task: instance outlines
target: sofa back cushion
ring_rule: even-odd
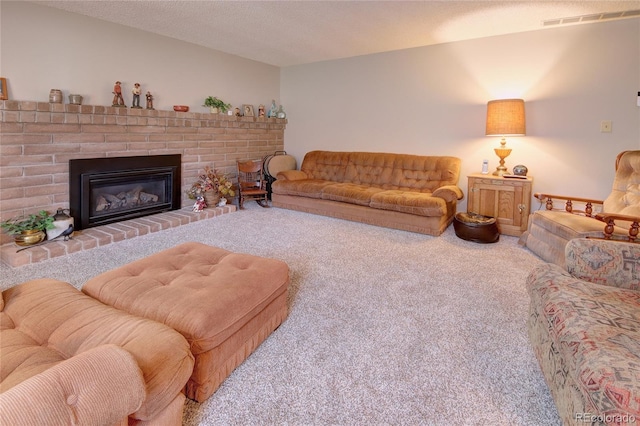
[[[457,185],[460,172],[461,160],[455,157],[443,156],[422,156],[406,154],[354,152],[311,151],[305,155],[301,168],[309,178],[373,186],[388,189],[411,190],[421,192],[432,192],[439,187],[447,185]]]
[[[640,216],[640,151],[627,151],[620,154],[617,160],[616,173],[614,180],[611,194],[605,200],[603,206],[603,211],[609,213],[615,213],[636,216]]]

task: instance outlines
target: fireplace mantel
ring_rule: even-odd
[[[208,113],[167,111],[84,105],[59,104],[33,101],[5,100],[0,102],[2,121],[0,144],[0,220],[44,209],[53,212],[60,208],[69,208],[69,160],[73,158],[115,157],[169,154],[182,154],[182,177],[181,188],[183,195],[206,164],[234,176],[236,159],[262,158],[284,148],[284,132],[288,120],[262,117],[240,117]],[[183,197],[182,208],[192,203],[187,197]],[[6,234],[2,234],[2,243],[10,240]]]

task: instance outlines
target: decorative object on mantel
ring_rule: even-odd
[[[63,98],[62,91],[58,89],[51,89],[50,91],[49,98],[49,102],[52,103],[61,103],[63,102]]]
[[[149,90],[147,92],[145,96],[146,96],[146,109],[149,110],[154,110],[153,103],[153,97]]]
[[[179,112],[188,112],[189,110],[189,106],[183,105],[174,105],[173,107],[174,111]]]
[[[258,117],[265,117],[265,106],[262,104],[260,104],[258,110]]]
[[[253,117],[254,115],[254,110],[253,105],[244,104],[243,106],[244,116],[247,117]]]
[[[282,105],[280,105],[278,110],[277,113],[276,117],[281,119],[285,119],[286,118],[286,114],[284,110]]]
[[[226,104],[221,100],[216,97],[208,96],[204,102],[204,106],[210,107],[211,113],[226,113],[231,106],[230,104]]]
[[[6,78],[0,77],[0,100],[7,100],[8,98],[8,93],[7,89]]]
[[[116,81],[114,85],[114,87],[113,91],[114,97],[112,102],[112,106],[115,107],[126,107],[122,94],[121,82],[120,81]]]
[[[232,181],[228,178],[226,174],[217,171],[206,165],[203,174],[199,175],[198,180],[192,184],[191,188],[186,192],[190,199],[197,199],[202,196],[207,206],[215,206],[220,202],[222,198],[231,197],[235,197],[235,190]]]
[[[270,109],[268,113],[268,117],[271,118],[275,118],[277,115],[277,107],[274,99],[272,102]]]
[[[140,102],[140,98],[141,92],[140,85],[139,83],[135,83],[132,92],[133,96],[131,109],[132,108],[137,109],[141,109]]]
[[[44,240],[46,236],[45,231],[53,228],[54,217],[50,215],[47,211],[41,210],[40,212],[26,216],[19,217],[6,220],[0,223],[0,226],[5,232],[14,237],[14,242],[20,246],[25,246],[35,244]]]
[[[68,99],[69,97],[69,103],[73,105],[81,105],[84,97],[78,94],[69,94]]]

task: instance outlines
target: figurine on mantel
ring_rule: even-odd
[[[139,83],[135,83],[133,88],[132,91],[133,97],[132,104],[131,108],[140,109],[141,109],[140,104],[140,98],[141,92],[140,85]]]
[[[277,109],[276,105],[275,100],[272,100],[272,103],[270,109],[268,113],[268,117],[271,118],[271,117],[275,118],[277,115]]]
[[[153,103],[153,97],[149,90],[148,92],[147,90],[146,97],[146,109],[149,110],[154,110]]]
[[[118,107],[125,107],[124,100],[122,94],[121,82],[116,80],[113,91],[114,96],[112,104],[114,104],[111,106]]]
[[[258,116],[261,117],[265,117],[265,106],[262,104],[260,104],[258,110]]]

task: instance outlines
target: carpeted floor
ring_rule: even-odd
[[[291,270],[290,316],[226,381],[206,403],[187,402],[184,416],[184,425],[513,425],[560,425],[556,410],[527,339],[526,323],[529,298],[523,285],[528,272],[541,260],[517,244],[517,238],[503,236],[497,244],[481,245],[458,239],[451,227],[439,238],[275,208],[263,209],[250,202],[246,210],[33,265],[12,269],[1,265],[2,289],[29,279],[46,276],[67,281],[79,288],[86,279],[102,272],[185,241],[197,241],[236,251],[277,258],[287,262]]]

